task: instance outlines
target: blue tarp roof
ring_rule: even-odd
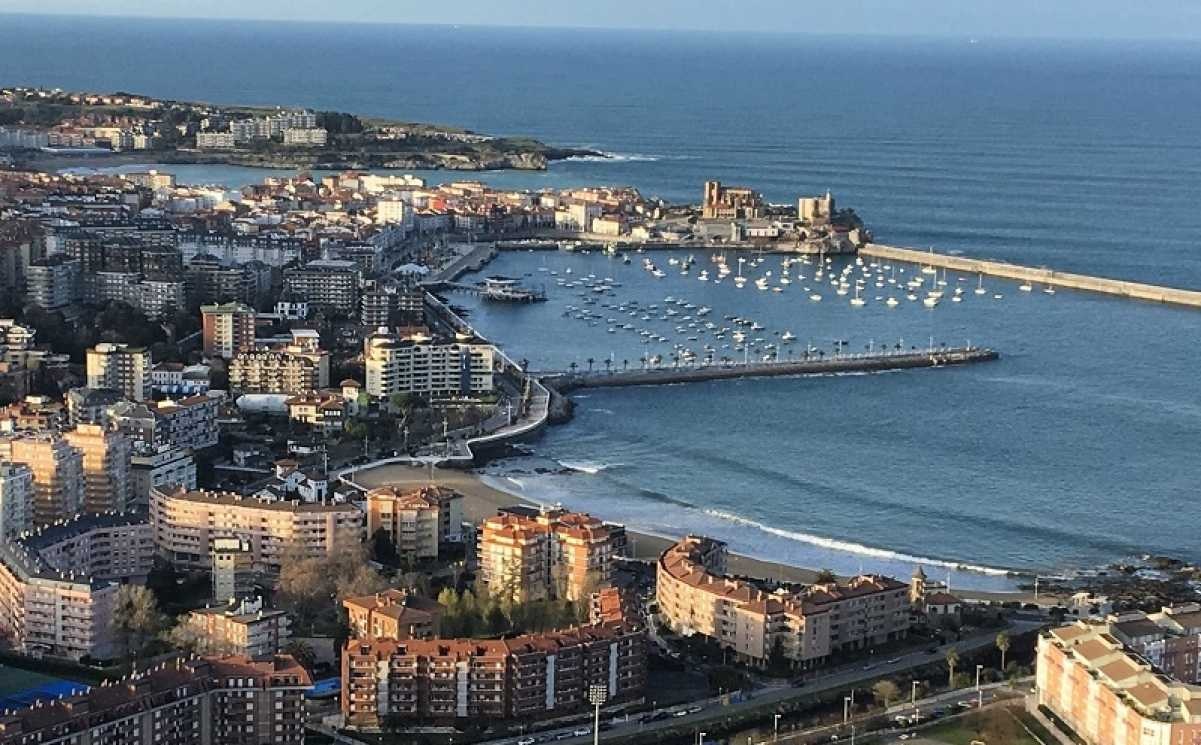
[[[89,686],[71,681],[53,681],[0,698],[0,709],[16,709],[30,706],[39,699],[44,700],[70,696],[86,691]]]

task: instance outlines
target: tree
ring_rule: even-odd
[[[411,405],[411,397],[409,393],[405,392],[393,393],[389,398],[389,402],[392,408],[396,411],[404,411]]]
[[[487,609],[484,615],[484,618],[487,630],[490,635],[498,635],[506,631],[509,625],[509,621],[504,612],[500,603],[494,600],[490,600],[487,604]]]
[[[883,708],[887,709],[893,701],[899,697],[900,693],[898,686],[890,680],[880,680],[872,688],[873,694],[876,700]]]
[[[815,578],[814,582],[817,584],[824,584],[836,582],[837,578],[832,570],[823,568],[825,569],[820,570]]]
[[[1002,672],[1005,670],[1005,657],[1011,645],[1010,637],[1006,631],[1002,631],[997,634],[995,644],[1001,655],[1001,661],[1000,668]]]
[[[112,613],[112,626],[123,637],[127,654],[131,654],[136,658],[144,646],[147,639],[159,633],[164,625],[164,619],[158,608],[154,595],[148,588],[138,585],[123,585],[118,589]]]
[[[290,641],[287,645],[283,647],[282,652],[292,656],[302,667],[311,672],[316,661],[316,652],[310,644],[301,640],[295,639]]]
[[[945,654],[945,660],[949,670],[948,681],[948,687],[954,688],[954,682],[955,668],[959,661],[959,657],[958,653],[954,647],[950,647]]]
[[[385,528],[379,528],[371,535],[371,552],[373,560],[388,567],[396,568],[400,566],[400,557],[390,533]]]

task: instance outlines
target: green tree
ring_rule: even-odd
[[[1006,655],[1011,645],[1010,637],[1006,631],[1001,631],[996,635],[995,644],[1000,653],[1001,657],[1000,670],[1004,671],[1006,667],[1005,663]]]
[[[383,528],[379,528],[371,535],[371,548],[372,558],[377,562],[389,567],[396,568],[400,566],[401,561],[394,542],[389,532]]]
[[[886,709],[890,706],[891,702],[897,699],[900,693],[898,686],[890,680],[880,680],[872,687],[873,695],[876,700],[882,707]]]
[[[955,648],[951,647],[946,652],[945,657],[945,661],[948,667],[948,687],[954,688],[955,673],[955,669],[959,661],[959,655]]]
[[[837,578],[833,571],[829,569],[821,569],[818,573],[814,580],[815,584],[824,584],[836,582]]]
[[[486,626],[489,634],[496,635],[503,633],[509,628],[509,621],[499,602],[493,600],[488,602],[485,617]]]
[[[140,654],[147,640],[160,632],[165,624],[165,620],[159,609],[154,595],[148,588],[138,585],[123,585],[118,589],[112,613],[112,626],[124,639],[126,653],[136,657]]]
[[[283,647],[282,652],[292,656],[302,667],[311,672],[316,662],[316,652],[310,644],[301,640],[291,640],[288,644]]]

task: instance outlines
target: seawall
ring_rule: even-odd
[[[1058,271],[1046,268],[1036,268],[996,261],[969,258],[876,244],[867,244],[859,250],[861,256],[942,268],[967,273],[981,274],[1014,280],[1098,293],[1131,299],[1197,308],[1201,308],[1201,291],[1182,289]]]
[[[973,347],[958,347],[910,352],[879,354],[848,355],[828,358],[759,363],[604,372],[572,373],[541,376],[547,386],[563,393],[580,388],[657,385],[746,378],[872,372],[960,365],[996,360],[1000,356],[995,350]]]

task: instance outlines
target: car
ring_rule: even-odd
[[[533,737],[524,737],[516,740],[516,745],[536,745],[537,740]]]
[[[689,714],[694,714],[699,712],[703,710],[703,706],[699,705],[695,705],[690,707],[685,712]]]
[[[572,732],[568,731],[558,733],[554,736],[554,740],[558,741],[561,740],[569,739],[575,736]]]
[[[683,717],[688,715],[688,709],[681,709],[676,711],[672,712],[671,716],[676,717]]]
[[[899,735],[898,740],[903,741],[910,739],[910,735],[906,733],[902,733],[904,734]]]
[[[865,664],[862,668],[863,671],[869,671],[873,669],[874,669],[875,665],[874,663],[867,663],[869,664]]]
[[[964,709],[969,709],[974,707],[976,703],[975,701],[966,699],[960,701],[956,704],[959,708]]]
[[[896,664],[900,662],[901,662],[901,657],[895,657],[888,660],[886,664]]]
[[[574,730],[572,734],[575,736],[585,736],[591,734],[591,727],[582,727]]]

